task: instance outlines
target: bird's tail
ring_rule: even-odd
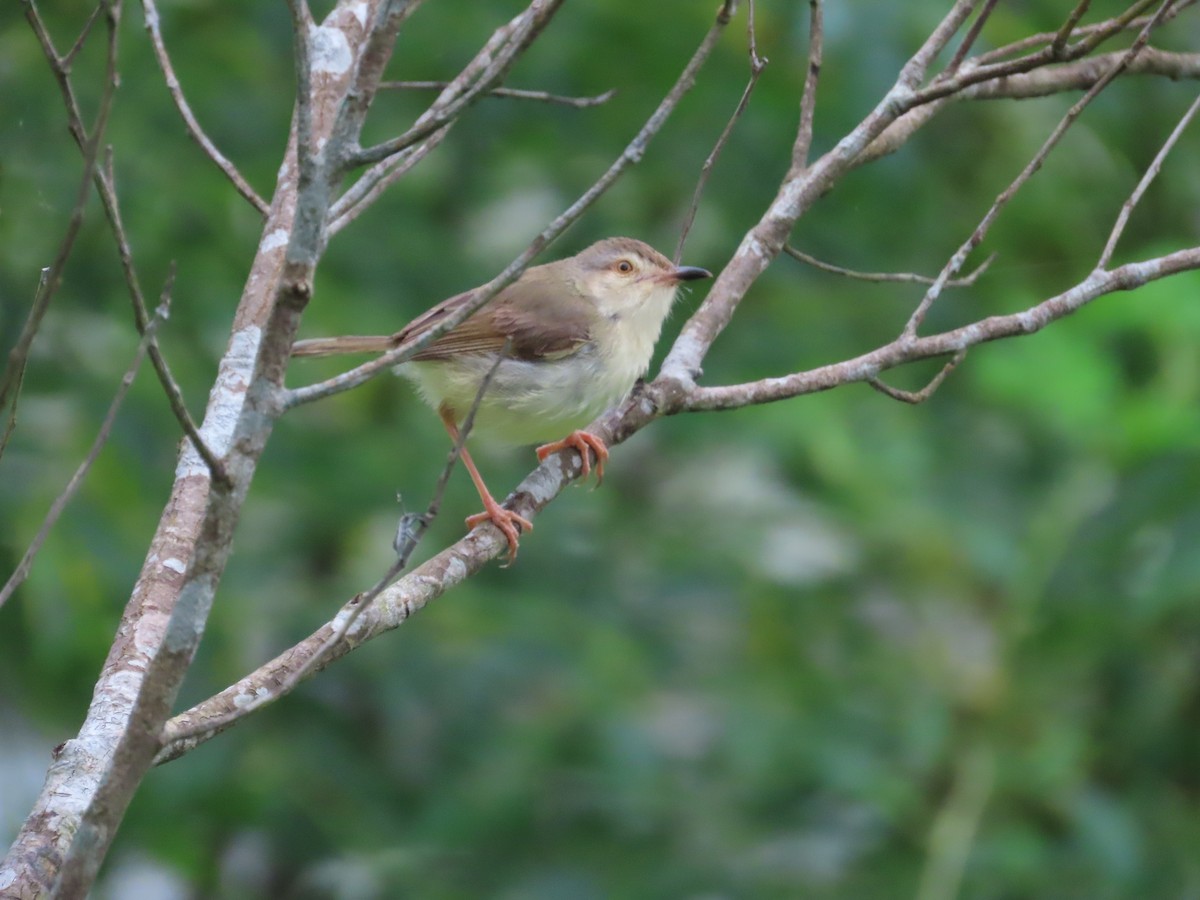
[[[291,356],[326,356],[353,353],[381,353],[393,348],[395,345],[390,336],[351,336],[308,339],[294,342]]]

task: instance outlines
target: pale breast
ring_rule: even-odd
[[[645,368],[603,363],[590,345],[568,358],[535,362],[505,359],[493,375],[475,418],[474,432],[501,443],[524,444],[554,440],[583,426],[627,393]],[[457,420],[462,421],[475,399],[481,383],[494,361],[494,357],[466,354],[452,361],[409,362],[397,368],[397,372],[413,380],[427,403],[436,408],[444,404],[452,409]]]

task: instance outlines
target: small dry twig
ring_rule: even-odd
[[[0,442],[0,458],[2,458],[16,425],[19,401],[28,357],[26,352],[16,358],[10,357],[3,382],[0,386],[0,410],[7,401],[7,397],[11,392],[11,403],[8,416]],[[37,309],[43,302],[40,296],[46,291],[50,272],[50,267],[44,267],[41,271],[34,297],[33,309]]]
[[[962,361],[966,357],[967,349],[961,349],[946,363],[924,388],[917,391],[907,391],[890,386],[876,376],[867,379],[868,384],[876,390],[896,400],[914,405],[922,403],[929,399],[946,378]]]
[[[145,334],[150,320],[139,278],[133,262],[132,251],[122,220],[119,201],[116,191],[112,153],[109,147],[104,167],[98,171],[97,183],[106,217],[115,240],[134,314],[135,324],[141,334]],[[151,334],[148,350],[153,368],[166,396],[171,410],[181,428],[211,473],[215,484],[227,489],[232,482],[223,464],[202,436],[186,405],[180,386],[172,374],[155,336]],[[171,261],[160,299],[160,307],[173,290],[175,274],[175,262]]]
[[[825,262],[790,245],[785,245],[783,249],[785,253],[801,262],[823,271],[850,278],[870,282],[887,282],[916,283],[930,285],[935,284],[935,278],[914,273],[875,273],[853,270]],[[971,272],[963,277],[946,281],[945,287],[964,287],[973,285],[980,275],[982,275],[996,258],[997,254],[993,253]]]
[[[673,258],[677,266],[682,258],[684,245],[692,227],[704,191],[716,162],[728,141],[736,124],[744,113],[751,95],[763,71],[768,63],[768,59],[758,56],[755,32],[754,0],[748,0],[748,49],[751,72],[748,82],[732,114],[716,141],[713,148],[702,165],[701,170],[691,203],[685,215]]]
[[[261,215],[266,216],[268,212],[268,205],[254,190],[230,160],[221,153],[203,130],[183,95],[182,87],[174,70],[162,36],[160,18],[155,0],[142,0],[146,28],[150,34],[152,46],[169,92],[184,123],[188,134],[204,153],[226,176],[237,190]]]
[[[60,494],[56,497],[37,532],[11,576],[0,590],[0,608],[4,605],[20,585],[27,579],[35,558],[67,505],[77,492],[108,439],[117,415],[140,368],[158,325],[167,316],[169,296],[165,295],[162,304],[143,332],[132,361],[123,376],[98,432],[88,452]]]
[[[340,231],[362,212],[384,191],[439,145],[458,118],[469,106],[495,88],[508,69],[559,8],[560,0],[548,5],[534,3],[495,31],[456,77],[449,82],[429,107],[404,134],[386,143],[389,152],[379,153],[380,144],[364,157],[361,149],[349,154],[341,162],[346,170],[369,163],[368,169],[331,205],[326,217],[330,234]]]
[[[796,139],[793,146],[791,165],[794,172],[803,170],[807,165],[813,137],[815,105],[823,54],[823,0],[810,0],[808,55],[805,80],[800,99],[800,119]]]
[[[69,129],[83,155],[83,169],[74,204],[56,255],[47,271],[43,271],[34,301],[17,341],[10,351],[0,383],[0,410],[6,406],[11,394],[14,404],[10,411],[10,426],[15,423],[15,396],[23,380],[29,352],[47,310],[61,283],[63,272],[82,226],[90,185],[98,170],[98,154],[110,113],[117,80],[116,69],[118,28],[120,13],[120,5],[100,4],[67,55],[59,55],[36,6],[31,3],[27,5],[26,16],[37,38],[67,106]],[[82,46],[102,8],[107,10],[108,36],[104,86],[91,128],[84,125],[70,80],[70,61]]]
[[[985,0],[985,4],[944,71],[945,75],[952,75],[958,71],[985,24],[996,6],[997,0]]]
[[[407,148],[412,147],[457,118],[469,107],[497,86],[517,59],[537,36],[561,6],[563,0],[545,0],[541,3],[535,2],[492,35],[484,48],[412,127],[399,136],[350,154],[346,162],[348,167],[377,163]]]
[[[953,255],[928,290],[904,327],[904,336],[913,337],[928,311],[939,296],[947,280],[960,270],[968,255],[980,245],[998,216],[1008,203],[1042,166],[1050,153],[1091,102],[1120,74],[1145,44],[1158,21],[1170,6],[1172,0],[1163,0],[1157,14],[1150,19],[1124,54],[1065,114],[1039,149],[1016,177],[997,197],[972,234]]]
[[[483,94],[483,97],[516,99],[568,106],[581,109],[598,106],[611,100],[616,94],[616,89],[611,89],[600,94],[588,97],[574,97],[530,90],[496,87]],[[379,83],[379,90],[444,90],[452,85],[449,81],[390,81]]]
[[[1104,269],[1108,266],[1130,216],[1151,183],[1159,173],[1167,156],[1200,108],[1200,96],[1198,96],[1184,114],[1142,176],[1133,192],[1122,206],[1104,248],[1096,265],[1097,269]]]

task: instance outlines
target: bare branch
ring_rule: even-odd
[[[724,148],[735,126],[747,107],[750,96],[769,60],[758,55],[755,33],[754,0],[748,0],[748,48],[751,73],[748,82],[734,111],[717,139],[712,150],[704,161],[689,209],[685,215],[673,258],[676,264],[681,260],[685,243],[694,221],[705,188],[710,178],[717,159]]]
[[[1162,146],[1136,186],[1133,192],[1122,206],[1106,244],[1097,263],[1097,268],[1102,269],[1107,267],[1133,210],[1141,199],[1145,191],[1160,171],[1166,157],[1200,108],[1200,95],[1193,102]]]
[[[376,163],[418,143],[456,118],[469,106],[488,93],[507,73],[517,58],[537,36],[561,6],[563,0],[533,0],[529,7],[495,32],[482,50],[410,129],[395,138],[350,154],[345,161],[347,167]]]
[[[1170,0],[1163,0],[1157,15],[1146,24],[1130,47],[1112,67],[1064,115],[1043,144],[1018,175],[996,199],[972,234],[953,255],[914,311],[904,328],[904,334],[911,337],[915,335],[929,309],[939,296],[947,280],[960,270],[967,257],[983,240],[1001,211],[1015,195],[1041,167],[1050,153],[1088,105],[1121,73],[1144,45],[1162,13],[1170,6]]]
[[[922,46],[903,68],[896,83],[911,90],[924,81],[930,65],[946,46],[964,23],[980,0],[956,0],[955,4],[934,30]]]
[[[1020,312],[992,317],[931,336],[913,337],[902,335],[890,343],[855,358],[804,372],[735,385],[712,387],[693,387],[675,400],[661,403],[660,415],[681,411],[721,410],[774,401],[830,389],[844,384],[870,380],[881,372],[913,361],[952,354],[986,342],[1035,333],[1052,322],[1071,314],[1099,297],[1119,291],[1130,290],[1173,274],[1200,269],[1200,245],[1152,259],[1129,264],[1107,271],[1094,271],[1086,279],[1064,292]]]
[[[1056,57],[1062,55],[1070,38],[1075,32],[1076,27],[1090,6],[1091,0],[1079,0],[1076,6],[1068,15],[1063,24],[1055,35],[1051,45],[1051,51]]]
[[[871,377],[866,380],[871,387],[893,399],[913,405],[917,405],[924,402],[930,398],[951,371],[953,371],[966,356],[967,351],[963,349],[955,353],[953,357],[946,363],[924,388],[914,392],[898,389],[888,385],[877,377]]]
[[[347,192],[331,205],[329,215],[328,234],[332,237],[352,222],[392,185],[405,175],[439,145],[448,134],[451,126],[447,125],[431,135],[419,145],[409,148],[370,167]]]
[[[92,11],[71,48],[60,58],[59,63],[64,71],[69,72],[75,58],[84,46],[105,6],[105,2],[99,2]]]
[[[16,425],[20,393],[28,358],[27,352],[15,358],[10,355],[3,382],[0,386],[0,409],[2,409],[11,393],[11,403],[8,416],[0,442],[0,458],[2,458]],[[50,269],[47,267],[42,269],[34,297],[33,310],[42,305],[41,295],[46,291]]]
[[[853,270],[830,264],[789,245],[784,245],[784,252],[801,262],[823,271],[858,280],[870,282],[892,282],[930,284],[935,283],[935,278],[912,273],[872,273]],[[962,287],[971,286],[987,269],[997,256],[993,253],[971,272],[967,276],[946,281],[946,287]]]
[[[155,0],[142,0],[146,28],[151,36],[151,43],[170,94],[184,122],[188,134],[207,156],[226,176],[238,192],[264,217],[268,211],[267,204],[254,190],[244,178],[233,163],[220,152],[204,132],[186,100],[168,54],[162,34],[159,14]]]
[[[144,334],[150,319],[121,217],[110,147],[107,152],[104,166],[97,165],[98,144],[115,84],[116,51],[115,36],[110,38],[108,88],[90,138],[88,129],[83,124],[68,76],[35,7],[30,3],[28,14],[59,83],[66,108],[70,130],[84,155],[85,175],[62,247],[68,254],[82,220],[83,206],[87,198],[89,181],[94,181],[116,243],[124,277],[128,288],[139,333]],[[202,438],[187,409],[180,390],[168,367],[155,338],[151,336],[148,351],[154,368],[177,420],[218,483],[227,486],[229,479],[221,464]],[[52,292],[56,287],[67,258],[60,249],[59,259],[46,279]],[[31,315],[35,330],[44,308],[39,313],[36,301]],[[164,298],[169,295],[174,277],[173,268],[164,287]],[[4,388],[0,383],[0,408],[3,404]],[[27,353],[28,345],[19,341],[14,353],[23,346]]]
[[[67,65],[55,49],[52,40],[36,7],[32,3],[27,6],[26,14],[63,96],[68,111],[68,126],[83,155],[83,168],[75,200],[56,256],[48,270],[42,273],[34,301],[16,343],[10,351],[3,375],[0,379],[0,410],[7,404],[10,394],[14,399],[9,422],[15,421],[15,396],[23,379],[29,351],[46,312],[61,283],[62,275],[82,225],[90,184],[98,170],[97,161],[100,146],[110,113],[116,85],[117,26],[120,13],[119,5],[108,7],[108,46],[104,86],[95,118],[90,130],[84,125],[71,85]],[[82,43],[91,26],[87,25],[71,51],[72,55]]]
[[[296,98],[294,120],[296,155],[301,185],[309,184],[316,179],[313,138],[313,89],[311,40],[310,29],[314,26],[307,0],[287,0],[287,5],[292,18],[294,58],[296,79]]]
[[[1057,54],[1050,44],[1037,52],[1018,58],[990,64],[983,64],[977,59],[970,65],[960,66],[958,71],[951,75],[944,74],[935,79],[926,87],[914,92],[905,102],[905,111],[948,97],[974,85],[1029,71],[1065,59],[1077,59],[1087,55],[1102,42],[1121,32],[1145,9],[1157,0],[1140,0],[1122,15],[1107,21],[1081,41]],[[1143,45],[1150,31],[1166,21],[1166,14],[1171,7],[1171,0],[1162,0],[1162,4],[1156,14],[1147,20],[1141,31]]]
[[[913,84],[919,83],[933,58],[948,42],[974,7],[972,0],[959,0],[922,46],[904,66],[895,83],[865,118],[813,164],[798,169],[792,165],[775,196],[754,227],[746,233],[733,257],[717,277],[707,297],[685,325],[665,358],[659,378],[672,383],[672,391],[687,391],[693,383],[707,350],[727,325],[751,285],[780,252],[797,219],[844,174],[858,165],[873,141],[909,108],[914,96]]]
[[[554,94],[541,91],[496,87],[483,94],[483,97],[516,99],[568,106],[579,109],[594,107],[606,103],[616,95],[616,89],[611,89],[598,95],[586,97],[574,97]],[[443,91],[451,86],[451,82],[443,81],[390,81],[379,83],[379,90],[434,90]]]
[[[951,75],[958,71],[967,55],[974,44],[995,7],[997,0],[985,0],[984,7],[976,18],[964,39],[945,69],[944,74]],[[1084,0],[1085,3],[1091,0]]]
[[[167,299],[143,332],[132,361],[123,376],[98,432],[89,450],[61,493],[56,497],[35,536],[10,577],[0,590],[0,607],[2,607],[28,576],[35,558],[64,509],[77,492],[108,439],[117,415],[140,368],[158,325],[167,315]]]
[[[123,225],[116,189],[111,147],[106,156],[105,166],[97,172],[97,182],[104,210],[116,243],[123,273],[133,308],[135,323],[140,333],[145,334],[150,322],[150,317],[133,260],[131,247]],[[172,374],[155,336],[151,334],[148,346],[152,366],[165,393],[172,412],[184,433],[208,468],[215,482],[226,489],[231,485],[230,477],[224,466],[202,436],[187,407],[178,383]],[[160,297],[160,309],[166,309],[174,284],[175,266],[172,260]]]
[[[806,74],[800,102],[800,118],[797,136],[792,153],[792,170],[798,172],[807,166],[813,136],[815,105],[823,54],[823,0],[809,0],[810,9],[808,50]]]
[[[971,86],[949,99],[962,100],[1026,99],[1053,95],[1072,90],[1085,90],[1091,87],[1128,52],[1123,50],[1089,57],[1077,61],[1017,74]],[[1173,80],[1200,78],[1200,53],[1177,53],[1146,46],[1126,65],[1125,74],[1145,74],[1169,78]]]
[[[1139,30],[1151,19],[1137,14],[1151,4],[1154,0],[1139,0],[1139,5],[1135,7],[1133,17],[1122,16],[1118,27],[1115,19],[1110,19],[1088,25],[1075,28],[1072,34],[1076,37],[1087,38],[1099,34],[1110,37],[1123,31]],[[1058,40],[1061,32],[1061,27],[1059,31],[1038,33],[993,50],[987,51],[974,58],[974,62],[978,65],[995,62],[1037,47],[1052,45]],[[1160,24],[1164,24],[1175,18],[1187,8],[1195,4],[1198,0],[1178,0],[1164,15]],[[1053,58],[1062,59],[1062,51],[1056,51]]]
[[[345,193],[334,202],[328,213],[329,234],[339,231],[356,218],[371,202],[433,150],[445,137],[459,115],[473,102],[486,94],[502,78],[504,73],[542,26],[534,27],[539,6],[535,1],[523,12],[495,31],[480,50],[405,134],[391,142],[394,148],[372,164]],[[355,106],[357,118],[345,124],[347,142],[357,143],[365,108]],[[346,168],[366,163],[356,151],[340,163]],[[556,5],[540,12],[548,19],[558,9]],[[513,36],[526,38],[525,45]]]

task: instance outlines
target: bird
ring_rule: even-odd
[[[469,435],[507,444],[535,444],[538,460],[568,447],[581,453],[583,479],[591,473],[590,453],[595,453],[598,484],[609,454],[605,442],[582,427],[623,397],[646,372],[663,325],[682,283],[712,277],[708,269],[677,265],[643,241],[627,237],[611,237],[596,242],[575,255],[529,268],[484,306],[395,368],[414,382],[420,395],[438,414],[452,441],[458,444],[461,426],[487,380]],[[292,348],[293,357],[384,352],[414,340],[444,322],[475,297],[474,290],[441,301],[391,335],[318,338],[297,341]],[[509,565],[515,560],[521,531],[532,531],[532,522],[494,500],[464,443],[460,454],[484,505],[484,511],[465,519],[468,529],[490,520],[507,540]]]

